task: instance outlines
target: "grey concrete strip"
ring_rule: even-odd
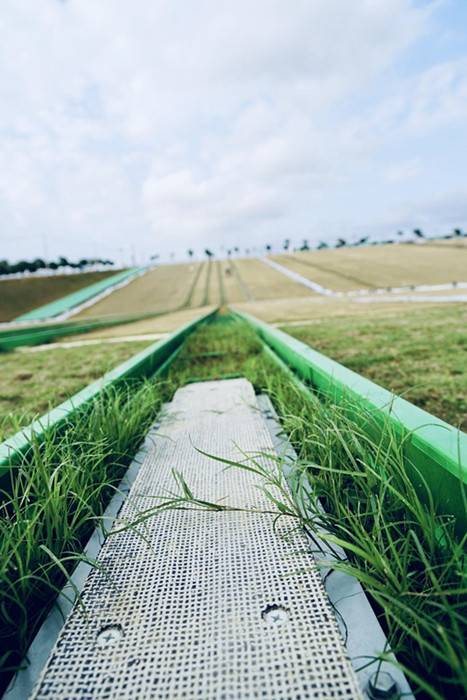
[[[463,302],[467,302],[467,295],[428,295],[424,296],[408,295],[395,294],[392,296],[364,296],[350,299],[354,302],[359,303],[393,303],[397,302],[418,303],[442,303]]]
[[[30,353],[47,351],[51,349],[66,348],[70,348],[103,344],[122,343],[140,341],[150,341],[159,340],[165,338],[170,334],[167,333],[156,333],[152,334],[146,334],[107,338],[102,338],[46,344],[35,346],[24,346],[16,349],[17,352]]]

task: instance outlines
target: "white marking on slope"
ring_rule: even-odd
[[[363,289],[344,292],[340,292],[328,289],[312,281],[272,260],[263,257],[258,259],[284,275],[323,296],[338,298],[347,298],[351,301],[370,303],[402,301],[409,302],[440,302],[467,301],[467,295],[431,296],[420,297],[415,295],[402,295],[403,292],[447,291],[453,289],[467,289],[467,282],[460,282],[431,285],[426,284],[392,288]],[[379,297],[373,295],[394,295],[391,297]]]
[[[341,292],[336,292],[320,285],[285,267],[267,258],[258,258],[264,263],[302,285],[307,287],[319,294],[326,296],[339,297],[343,295]]]

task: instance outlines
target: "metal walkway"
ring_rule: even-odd
[[[272,515],[237,512],[166,510],[137,526],[109,537],[100,552],[98,568],[92,571],[81,595],[85,613],[77,604],[64,626],[32,698],[39,700],[145,699],[224,700],[297,700],[335,698],[342,700],[362,697],[318,571],[308,551],[306,538],[282,518],[275,532]],[[113,529],[117,529],[157,503],[159,498],[176,489],[172,470],[181,471],[195,496],[242,507],[271,509],[271,504],[261,492],[259,478],[246,470],[230,469],[198,452],[195,448],[232,459],[244,459],[242,452],[274,451],[270,435],[258,409],[252,386],[244,379],[190,385],[177,391]]]

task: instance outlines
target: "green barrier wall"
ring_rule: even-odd
[[[375,417],[381,416],[381,426],[389,419],[404,444],[410,478],[423,496],[428,497],[423,480],[429,488],[434,502],[439,512],[456,515],[458,530],[464,532],[467,521],[466,507],[467,459],[467,435],[450,425],[325,356],[285,333],[247,314],[235,311],[236,315],[254,328],[262,339],[287,366],[295,371],[302,381],[306,382],[319,392],[337,401],[347,398],[351,403],[360,404]]]
[[[24,314],[14,319],[15,321],[42,320],[53,317],[70,310],[74,307],[79,305],[99,294],[111,287],[132,277],[145,270],[147,268],[132,268],[106,278],[100,281],[85,287],[72,293]]]
[[[53,324],[54,323],[43,324],[22,329],[21,328],[0,330],[0,351],[6,351],[23,346],[29,346],[43,344],[49,342],[57,337],[61,337],[73,334],[84,333],[93,330],[119,325],[149,318],[154,318],[163,314],[162,312],[158,313],[148,312],[146,313],[127,316],[119,316],[116,318],[107,318],[84,321],[72,321]]]
[[[181,346],[185,339],[190,334],[202,323],[214,315],[216,311],[212,311],[188,323],[164,340],[155,343],[106,374],[100,379],[89,385],[66,401],[0,444],[0,479],[7,474],[11,466],[20,462],[22,456],[30,446],[32,434],[40,440],[46,430],[57,426],[105,389],[125,379],[150,376],[167,366],[168,362]]]

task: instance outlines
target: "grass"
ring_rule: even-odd
[[[148,334],[169,333],[175,331],[183,325],[197,318],[209,309],[192,308],[188,308],[180,311],[168,314],[164,314],[154,317],[110,327],[101,328],[81,334],[75,335],[72,340],[83,340],[103,338],[119,338],[131,336],[137,340],[137,336]]]
[[[397,245],[365,246],[358,248],[343,248],[336,250],[327,250],[290,253],[273,257],[277,262],[324,286],[337,291],[348,291],[352,289],[394,287],[407,285],[432,284],[467,281],[467,248],[453,245],[438,245],[429,242],[416,245],[401,244]]]
[[[453,304],[443,308],[417,309],[407,310],[405,314],[392,317],[384,316],[322,319],[308,326],[282,327],[286,332],[368,378],[433,414],[458,427],[467,426],[467,305]]]
[[[353,406],[290,399],[290,391],[270,386],[270,391],[285,428],[299,455],[299,460],[295,467],[295,515],[308,530],[319,536],[323,527],[330,534],[324,537],[332,545],[341,545],[349,560],[333,566],[352,574],[362,583],[387,634],[389,643],[412,684],[424,696],[438,699],[462,696],[467,690],[467,647],[466,642],[467,590],[465,571],[465,537],[460,541],[455,537],[453,519],[439,515],[423,501],[408,479],[400,442],[388,423],[379,441],[369,438],[367,428],[375,420],[371,414],[361,415],[355,421],[355,411],[363,411]]]
[[[313,295],[313,292],[304,286],[292,280],[283,274],[270,267],[260,260],[252,258],[235,259],[235,268],[242,280],[244,285],[248,291],[251,299],[260,300],[277,299],[291,297],[309,297]]]
[[[49,349],[37,352],[16,352],[2,353],[0,365],[0,441],[30,423],[34,419],[71,396],[112,368],[148,345],[150,341],[138,341],[125,343],[106,343],[83,347]]]
[[[48,433],[43,444],[33,443],[31,451],[18,467],[12,468],[11,481],[0,493],[0,671],[0,692],[22,659],[30,642],[70,571],[82,557],[81,552],[94,527],[100,524],[100,518],[128,464],[160,408],[161,395],[155,382],[146,382],[109,389],[68,425]]]
[[[26,312],[53,301],[62,297],[115,274],[115,271],[103,271],[101,272],[90,272],[68,275],[55,275],[40,277],[21,278],[8,280],[0,280],[0,321],[9,321]]]
[[[453,519],[438,514],[422,500],[407,477],[401,445],[388,423],[379,441],[372,440],[361,426],[369,427],[374,420],[370,413],[355,418],[356,407],[322,402],[311,394],[308,401],[264,351],[255,334],[245,325],[225,317],[215,324],[207,325],[190,338],[168,373],[170,393],[186,382],[245,375],[254,385],[257,392],[268,391],[298,455],[293,474],[294,498],[289,499],[281,469],[270,468],[263,472],[266,493],[279,492],[283,498],[272,502],[278,513],[287,513],[312,532],[322,535],[321,526],[329,532],[326,538],[331,545],[340,545],[348,557],[347,561],[332,562],[332,567],[347,571],[362,583],[387,634],[390,643],[413,686],[422,697],[440,700],[446,697],[461,697],[467,690],[467,652],[466,643],[467,589],[465,577],[465,537],[461,542],[455,537]],[[191,498],[182,483],[181,501]],[[253,468],[265,470],[263,462],[253,463]]]
[[[342,546],[349,559],[331,565],[349,572],[362,582],[392,646],[414,687],[426,698],[462,697],[467,690],[465,540],[455,539],[453,519],[439,515],[419,497],[407,477],[401,446],[388,424],[380,441],[374,442],[361,427],[363,420],[370,425],[374,417],[368,413],[357,422],[351,417],[356,407],[323,402],[311,393],[307,399],[267,353],[251,328],[227,315],[220,315],[215,323],[206,324],[189,337],[161,383],[115,389],[97,401],[62,433],[50,433],[44,445],[37,446],[15,473],[11,488],[5,492],[1,513],[0,576],[3,604],[0,608],[4,645],[12,652],[3,659],[4,665],[15,666],[48,605],[64,580],[60,565],[71,568],[79,558],[86,537],[97,522],[109,497],[162,402],[170,399],[177,388],[189,382],[245,375],[259,392],[268,391],[299,457],[293,471],[293,500],[286,489],[281,464],[250,461],[248,467],[260,470],[268,493],[272,484],[278,494],[271,506],[316,533],[324,525],[329,544]],[[178,505],[189,499],[200,505],[179,482],[183,490]],[[225,505],[212,504],[219,511],[227,509]]]
[[[95,304],[80,312],[75,318],[103,317],[126,314],[134,314],[150,312],[163,313],[174,311],[186,307],[191,304],[196,294],[196,286],[201,283],[198,278],[200,263],[193,263],[184,264],[162,265],[134,280],[124,287],[114,292]]]

